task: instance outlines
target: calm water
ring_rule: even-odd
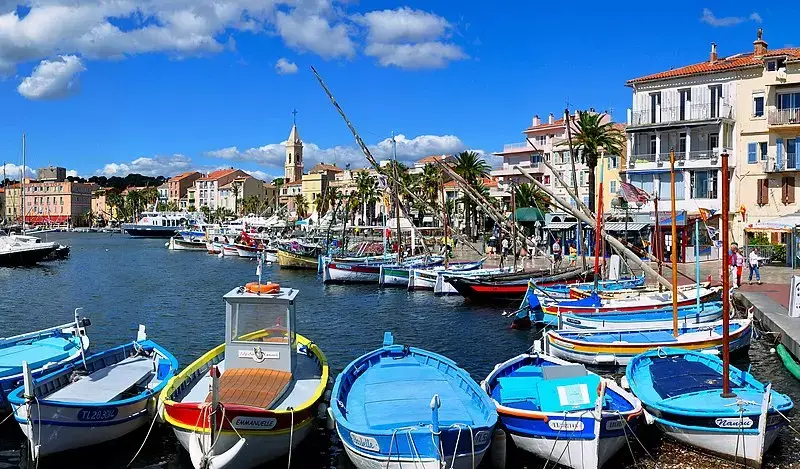
[[[52,234],[47,240],[58,240],[73,245],[71,259],[34,268],[18,269],[0,268],[0,336],[7,336],[70,321],[75,307],[84,307],[82,314],[93,321],[89,333],[95,352],[134,339],[138,324],[146,324],[149,337],[173,351],[183,367],[224,339],[223,293],[254,279],[255,263],[248,259],[220,258],[200,252],[169,252],[164,246],[164,240],[133,239],[119,234]],[[379,290],[376,285],[350,286],[324,286],[314,272],[280,270],[277,265],[266,268],[264,277],[298,289],[297,331],[318,343],[329,358],[334,376],[353,358],[379,346],[385,330],[393,331],[396,341],[435,350],[458,362],[479,381],[498,363],[528,348],[536,333],[509,330],[509,320],[501,316],[502,307],[480,307],[465,305],[460,297],[438,298],[427,292],[410,293],[400,289]],[[70,467],[99,468],[125,467],[145,437],[145,429],[118,441],[41,460],[39,467],[62,467],[67,460]],[[293,468],[351,468],[331,432],[320,428],[292,455]],[[133,467],[191,468],[190,462],[167,427],[156,427]],[[777,356],[769,353],[770,344],[759,340],[750,350],[754,374],[800,402],[800,384],[784,370]],[[685,467],[720,467],[719,462],[665,442],[653,431],[645,431],[640,435],[650,454],[657,458],[661,467],[681,464]],[[0,468],[24,466],[24,438],[13,420],[0,425]],[[799,460],[800,438],[786,430],[767,458],[769,467],[785,467]],[[608,467],[627,467],[650,459],[635,441],[633,455],[625,449]],[[509,452],[510,469],[542,467],[545,462],[523,453]],[[266,467],[287,467],[284,459]]]

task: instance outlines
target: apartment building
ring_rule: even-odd
[[[34,225],[69,224],[76,226],[81,226],[87,224],[89,220],[88,215],[91,211],[92,191],[98,188],[96,184],[72,182],[66,180],[66,170],[62,168],[41,168],[41,174],[45,176],[46,180],[35,180],[26,178],[24,182],[25,202],[24,214],[26,223]],[[15,184],[6,188],[6,197],[5,212],[7,220],[22,221],[23,216],[22,184]]]
[[[202,207],[206,206],[213,210],[222,207],[228,208],[229,203],[227,199],[224,203],[221,196],[220,189],[237,179],[251,177],[248,173],[238,169],[231,168],[214,171],[205,176],[198,178],[195,182],[195,191],[196,203],[195,205],[198,210]]]
[[[189,188],[194,186],[196,180],[204,176],[199,172],[193,171],[191,172],[187,172],[174,176],[167,181],[167,201],[177,203],[181,209],[185,209],[188,204],[187,192]]]
[[[246,199],[252,197],[256,197],[263,200],[265,195],[264,188],[264,182],[245,173],[243,175],[239,175],[229,182],[219,186],[218,195],[219,207],[229,210],[239,215],[243,207],[242,202]]]

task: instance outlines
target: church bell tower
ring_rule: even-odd
[[[295,119],[293,119],[293,126],[286,144],[286,153],[284,182],[287,183],[301,181],[303,173],[303,144],[298,133]],[[292,112],[296,118],[297,110]]]

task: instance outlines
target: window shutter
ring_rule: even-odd
[[[795,204],[795,177],[791,176],[786,178],[787,180],[787,204]]]
[[[776,167],[779,171],[784,169],[783,158],[784,160],[783,149],[783,138],[776,138]]]
[[[748,163],[752,164],[757,162],[757,153],[756,155],[757,144],[755,143],[748,143]]]
[[[787,204],[788,192],[788,178],[786,177],[782,177],[781,182],[781,201],[783,204]]]
[[[758,179],[757,198],[757,203],[760,205],[766,205],[768,197],[768,192],[767,179]]]

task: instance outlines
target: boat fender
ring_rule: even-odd
[[[543,341],[537,340],[535,340],[533,344],[534,348],[534,352],[535,352],[538,354],[542,353],[543,347]]]
[[[630,390],[630,386],[627,378],[628,377],[623,375],[620,379],[620,385],[623,389],[628,390]]]
[[[321,403],[318,407],[317,413],[317,417],[319,420],[323,420],[327,418],[327,406],[325,403]]]
[[[326,428],[330,431],[334,430],[335,426],[335,422],[331,408],[327,408]]]
[[[247,439],[241,438],[228,450],[218,455],[208,456],[205,455],[199,438],[192,436],[190,439],[189,452],[193,467],[200,469],[221,469],[235,466],[231,464],[241,451]]]
[[[500,469],[505,469],[506,463],[506,433],[501,429],[495,429],[492,436],[491,453],[491,462],[493,468]]]
[[[645,416],[645,420],[648,425],[650,425],[654,424],[655,420],[654,416],[647,411],[648,410],[643,410],[644,416]]]

